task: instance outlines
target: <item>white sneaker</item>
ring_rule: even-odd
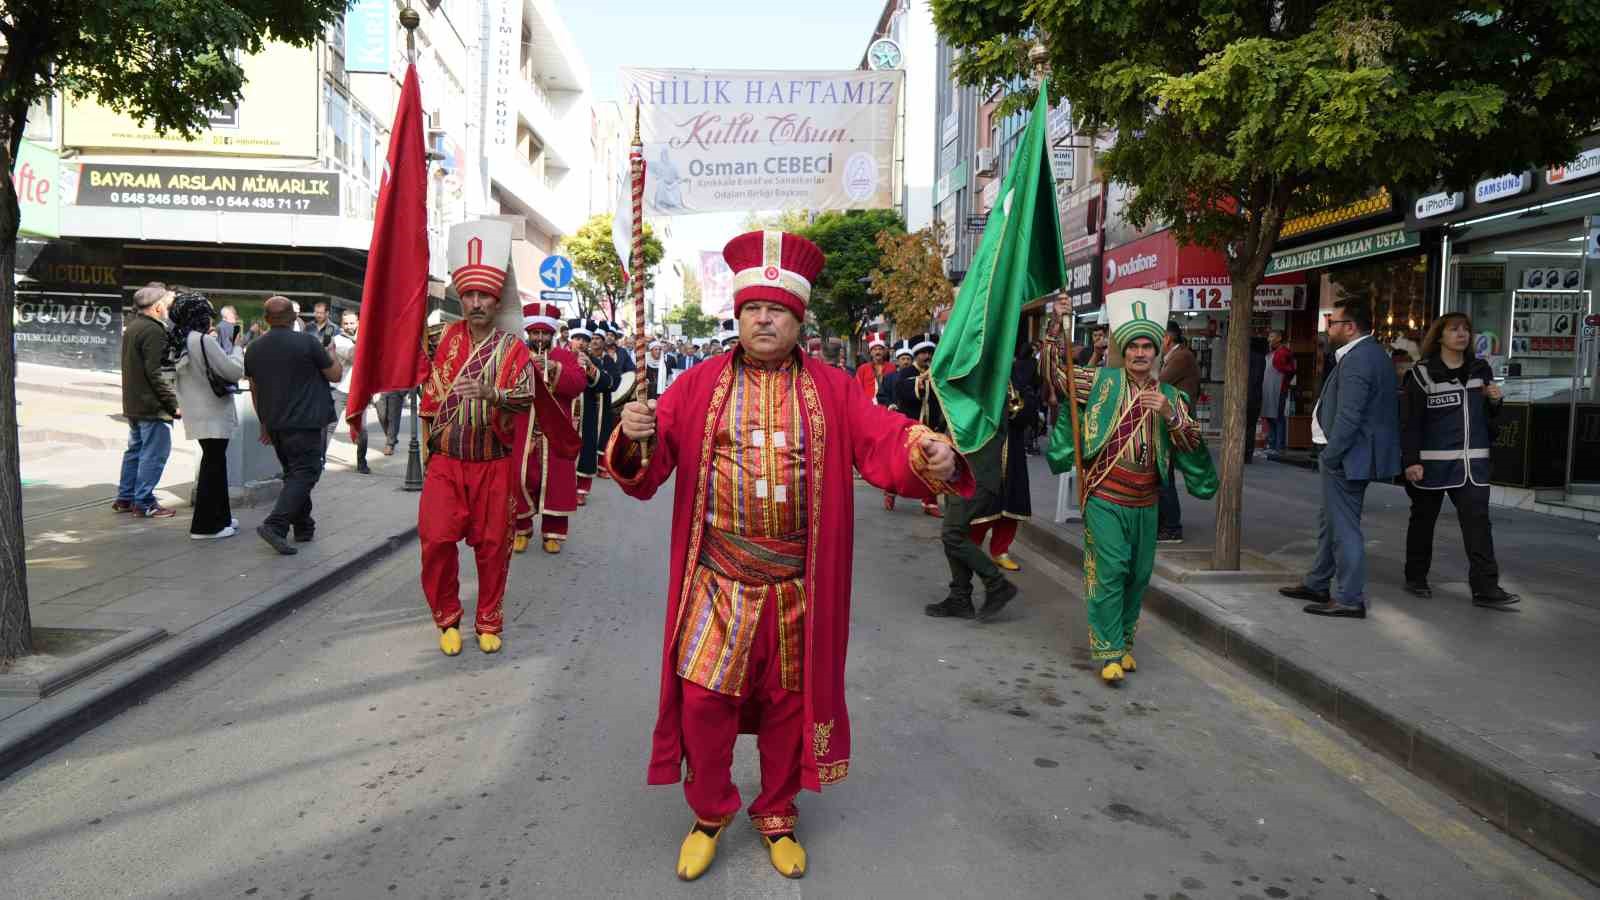
[[[213,534],[190,534],[191,540],[214,540],[228,538],[234,536],[238,533],[235,526],[231,525]]]
[[[230,527],[236,531],[239,527],[239,520],[236,518],[230,518]]]

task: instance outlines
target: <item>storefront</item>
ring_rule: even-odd
[[[1510,173],[1478,181],[1466,192],[1433,195],[1437,204],[1452,208],[1436,215],[1418,203],[1416,221],[1438,230],[1443,274],[1436,299],[1439,312],[1463,312],[1470,316],[1478,335],[1476,353],[1489,360],[1507,395],[1494,450],[1492,480],[1502,486],[1542,491],[1540,499],[1592,507],[1600,489],[1600,396],[1596,387],[1596,325],[1586,325],[1600,309],[1593,296],[1600,282],[1600,146],[1592,146],[1568,164],[1543,171]]]
[[[1306,295],[1304,307],[1290,312],[1284,321],[1288,340],[1295,355],[1297,372],[1286,407],[1288,446],[1293,449],[1311,448],[1311,413],[1320,394],[1322,380],[1329,367],[1331,349],[1326,338],[1326,319],[1344,299],[1364,299],[1373,311],[1374,338],[1389,347],[1407,350],[1408,359],[1397,361],[1397,369],[1403,369],[1414,358],[1429,317],[1430,262],[1420,234],[1401,223],[1379,227],[1275,252],[1266,268],[1269,277],[1297,275],[1304,280]]]

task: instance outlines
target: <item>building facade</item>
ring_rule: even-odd
[[[18,252],[18,358],[26,362],[115,369],[124,311],[134,290],[152,280],[195,288],[253,322],[266,298],[278,293],[297,301],[306,317],[318,301],[334,311],[359,309],[374,211],[407,58],[406,39],[394,0],[357,0],[312,48],[273,44],[241,62],[247,78],[239,102],[211,112],[207,129],[191,140],[161,134],[90,100],[58,97],[34,110],[28,129],[31,141],[57,159],[53,228],[20,241]],[[431,10],[420,4],[421,24],[413,36],[429,152],[430,271],[441,286],[446,279],[444,237],[450,225],[478,215],[506,215],[525,239],[518,255],[519,281],[531,286],[540,257],[581,221],[587,206],[588,146],[566,140],[588,116],[587,71],[548,3],[531,0],[447,0]],[[520,39],[494,45],[482,39],[487,29],[514,21]],[[487,78],[486,67],[509,52],[514,60],[510,82]],[[509,120],[504,142],[486,125]]]

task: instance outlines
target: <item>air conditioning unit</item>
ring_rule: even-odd
[[[975,174],[982,176],[993,176],[996,172],[996,158],[992,148],[982,148],[977,151],[975,169]]]
[[[426,112],[426,128],[429,133],[442,133],[446,130],[444,124],[442,114],[439,110]]]

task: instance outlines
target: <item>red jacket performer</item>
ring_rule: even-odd
[[[881,332],[875,332],[869,335],[869,351],[870,359],[857,367],[854,378],[866,393],[870,402],[876,403],[882,379],[896,371],[896,367],[889,357],[889,349],[886,338]]]
[[[439,647],[448,656],[461,651],[457,541],[466,540],[475,552],[479,586],[475,625],[481,651],[492,654],[501,648],[502,604],[511,553],[515,473],[511,456],[516,437],[515,421],[533,404],[528,350],[515,334],[496,326],[510,251],[510,226],[491,221],[462,224],[451,229],[449,249],[453,283],[460,296],[464,319],[446,326],[432,355],[429,374],[422,387],[420,411],[428,456],[418,520],[423,589],[440,634]]]
[[[534,516],[542,516],[543,550],[558,554],[568,534],[568,518],[577,508],[577,457],[554,453],[539,417],[531,414],[518,420],[513,458],[518,469],[518,484],[513,552],[525,552],[534,530]],[[555,303],[532,303],[523,305],[523,319],[534,372],[552,394],[566,421],[572,421],[574,402],[586,388],[586,374],[573,350],[553,345],[561,314]]]
[[[850,727],[843,693],[851,582],[853,467],[872,485],[906,494],[972,493],[972,476],[948,439],[869,401],[849,374],[796,350],[811,283],[825,262],[820,249],[803,238],[774,230],[737,236],[723,251],[732,271],[739,346],[683,373],[658,401],[629,403],[605,450],[621,490],[646,501],[677,468],[659,710],[648,773],[650,784],[682,783],[696,822],[681,846],[676,873],[684,880],[696,879],[712,864],[718,838],[742,804],[730,774],[735,739],[741,731],[758,734],[762,787],[749,812],[777,870],[792,878],[805,873],[806,854],[795,838],[797,793],[843,780],[849,769]]]

